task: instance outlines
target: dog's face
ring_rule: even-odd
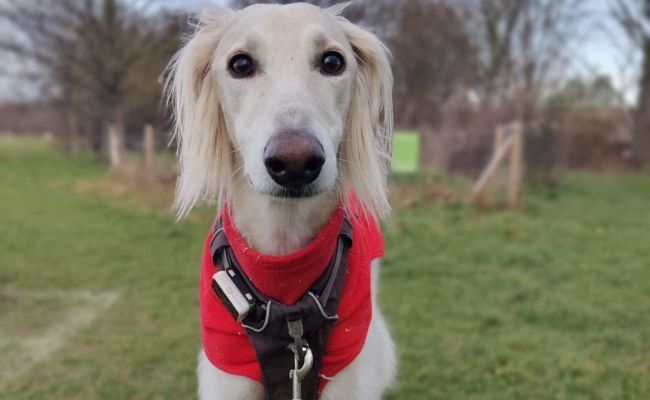
[[[336,15],[338,10],[323,10],[307,4],[293,4],[288,6],[258,5],[236,12],[224,10],[204,14],[195,34],[175,58],[168,83],[170,96],[176,111],[176,137],[179,143],[181,173],[177,190],[177,205],[184,214],[200,199],[226,198],[233,187],[244,183],[256,192],[276,198],[303,198],[337,190],[342,197],[352,190],[371,213],[380,214],[388,210],[385,195],[385,177],[392,130],[391,73],[387,50],[376,37]]]
[[[278,197],[308,197],[333,189],[337,181],[337,155],[346,124],[354,82],[357,75],[357,64],[352,47],[338,23],[315,7],[301,5],[292,7],[279,7],[259,6],[246,8],[231,25],[226,28],[216,49],[212,64],[230,138],[243,162],[243,172],[251,187],[256,191]]]

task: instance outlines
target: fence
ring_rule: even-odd
[[[117,127],[111,126],[108,130],[108,156],[112,169],[118,169],[122,167],[126,160],[126,146],[124,136]],[[142,169],[146,176],[154,173],[155,137],[155,131],[153,126],[149,124],[144,127],[142,145]]]
[[[495,189],[505,186],[506,198],[506,203],[509,208],[517,208],[521,206],[524,162],[523,163],[524,140],[524,125],[520,122],[515,122],[508,125],[501,125],[497,127],[495,134],[493,156],[486,168],[482,172],[478,180],[472,189],[468,199],[470,203],[481,205],[490,205],[494,204],[493,194]],[[505,170],[505,179],[503,179],[505,163],[508,166]]]

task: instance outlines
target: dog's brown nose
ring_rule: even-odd
[[[316,180],[320,173],[325,160],[323,148],[317,139],[311,135],[296,131],[292,131],[275,135],[268,143],[264,151],[264,159],[265,165],[269,174],[275,182],[284,187],[294,189],[298,189],[311,183]]]

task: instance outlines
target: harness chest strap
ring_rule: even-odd
[[[241,315],[241,308],[233,305],[217,282],[213,280],[213,288],[226,307],[245,329],[261,369],[266,400],[284,400],[292,398],[293,388],[290,372],[296,369],[296,355],[302,356],[301,347],[307,346],[313,356],[313,367],[301,380],[302,398],[306,400],[316,400],[320,371],[325,350],[338,316],[336,314],[343,290],[348,267],[348,255],[352,242],[352,229],[347,217],[343,221],[337,242],[336,250],[324,273],[310,289],[293,305],[285,305],[268,298],[256,288],[238,263],[224,231],[221,217],[215,225],[210,250],[216,270],[225,272],[241,294],[241,300],[247,302],[246,313]],[[302,328],[302,337],[297,337],[293,328],[299,324]]]

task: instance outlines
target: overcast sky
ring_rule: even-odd
[[[640,54],[636,54],[625,48],[626,41],[622,33],[613,22],[601,22],[597,25],[590,25],[583,30],[583,38],[574,50],[573,63],[570,68],[569,75],[583,77],[588,79],[600,75],[608,75],[616,87],[625,94],[626,102],[633,103],[636,98],[636,87],[640,62]],[[18,97],[33,97],[38,95],[36,88],[28,82],[17,82],[0,70],[0,100],[14,100]],[[197,11],[207,4],[226,4],[228,0],[162,0],[162,6],[186,10]],[[606,15],[609,0],[591,0],[587,3],[590,7],[589,11],[595,15]],[[3,59],[1,63],[16,70],[21,70],[26,68],[15,60]],[[606,21],[606,17],[601,20]]]
[[[574,74],[585,77],[592,77],[596,75],[605,75],[610,77],[615,86],[624,93],[628,103],[636,102],[639,73],[641,62],[641,54],[629,45],[624,34],[613,20],[607,18],[611,0],[589,0],[587,3],[589,8],[588,12],[593,14],[600,22],[586,26],[583,32],[583,38],[575,49],[574,65],[572,66]]]
[[[220,4],[222,5],[228,2],[225,0],[217,0],[213,1],[203,0],[162,0],[162,3],[166,4],[167,6],[171,6],[177,8],[188,9],[193,10],[200,9],[204,5],[209,3],[216,4]]]

